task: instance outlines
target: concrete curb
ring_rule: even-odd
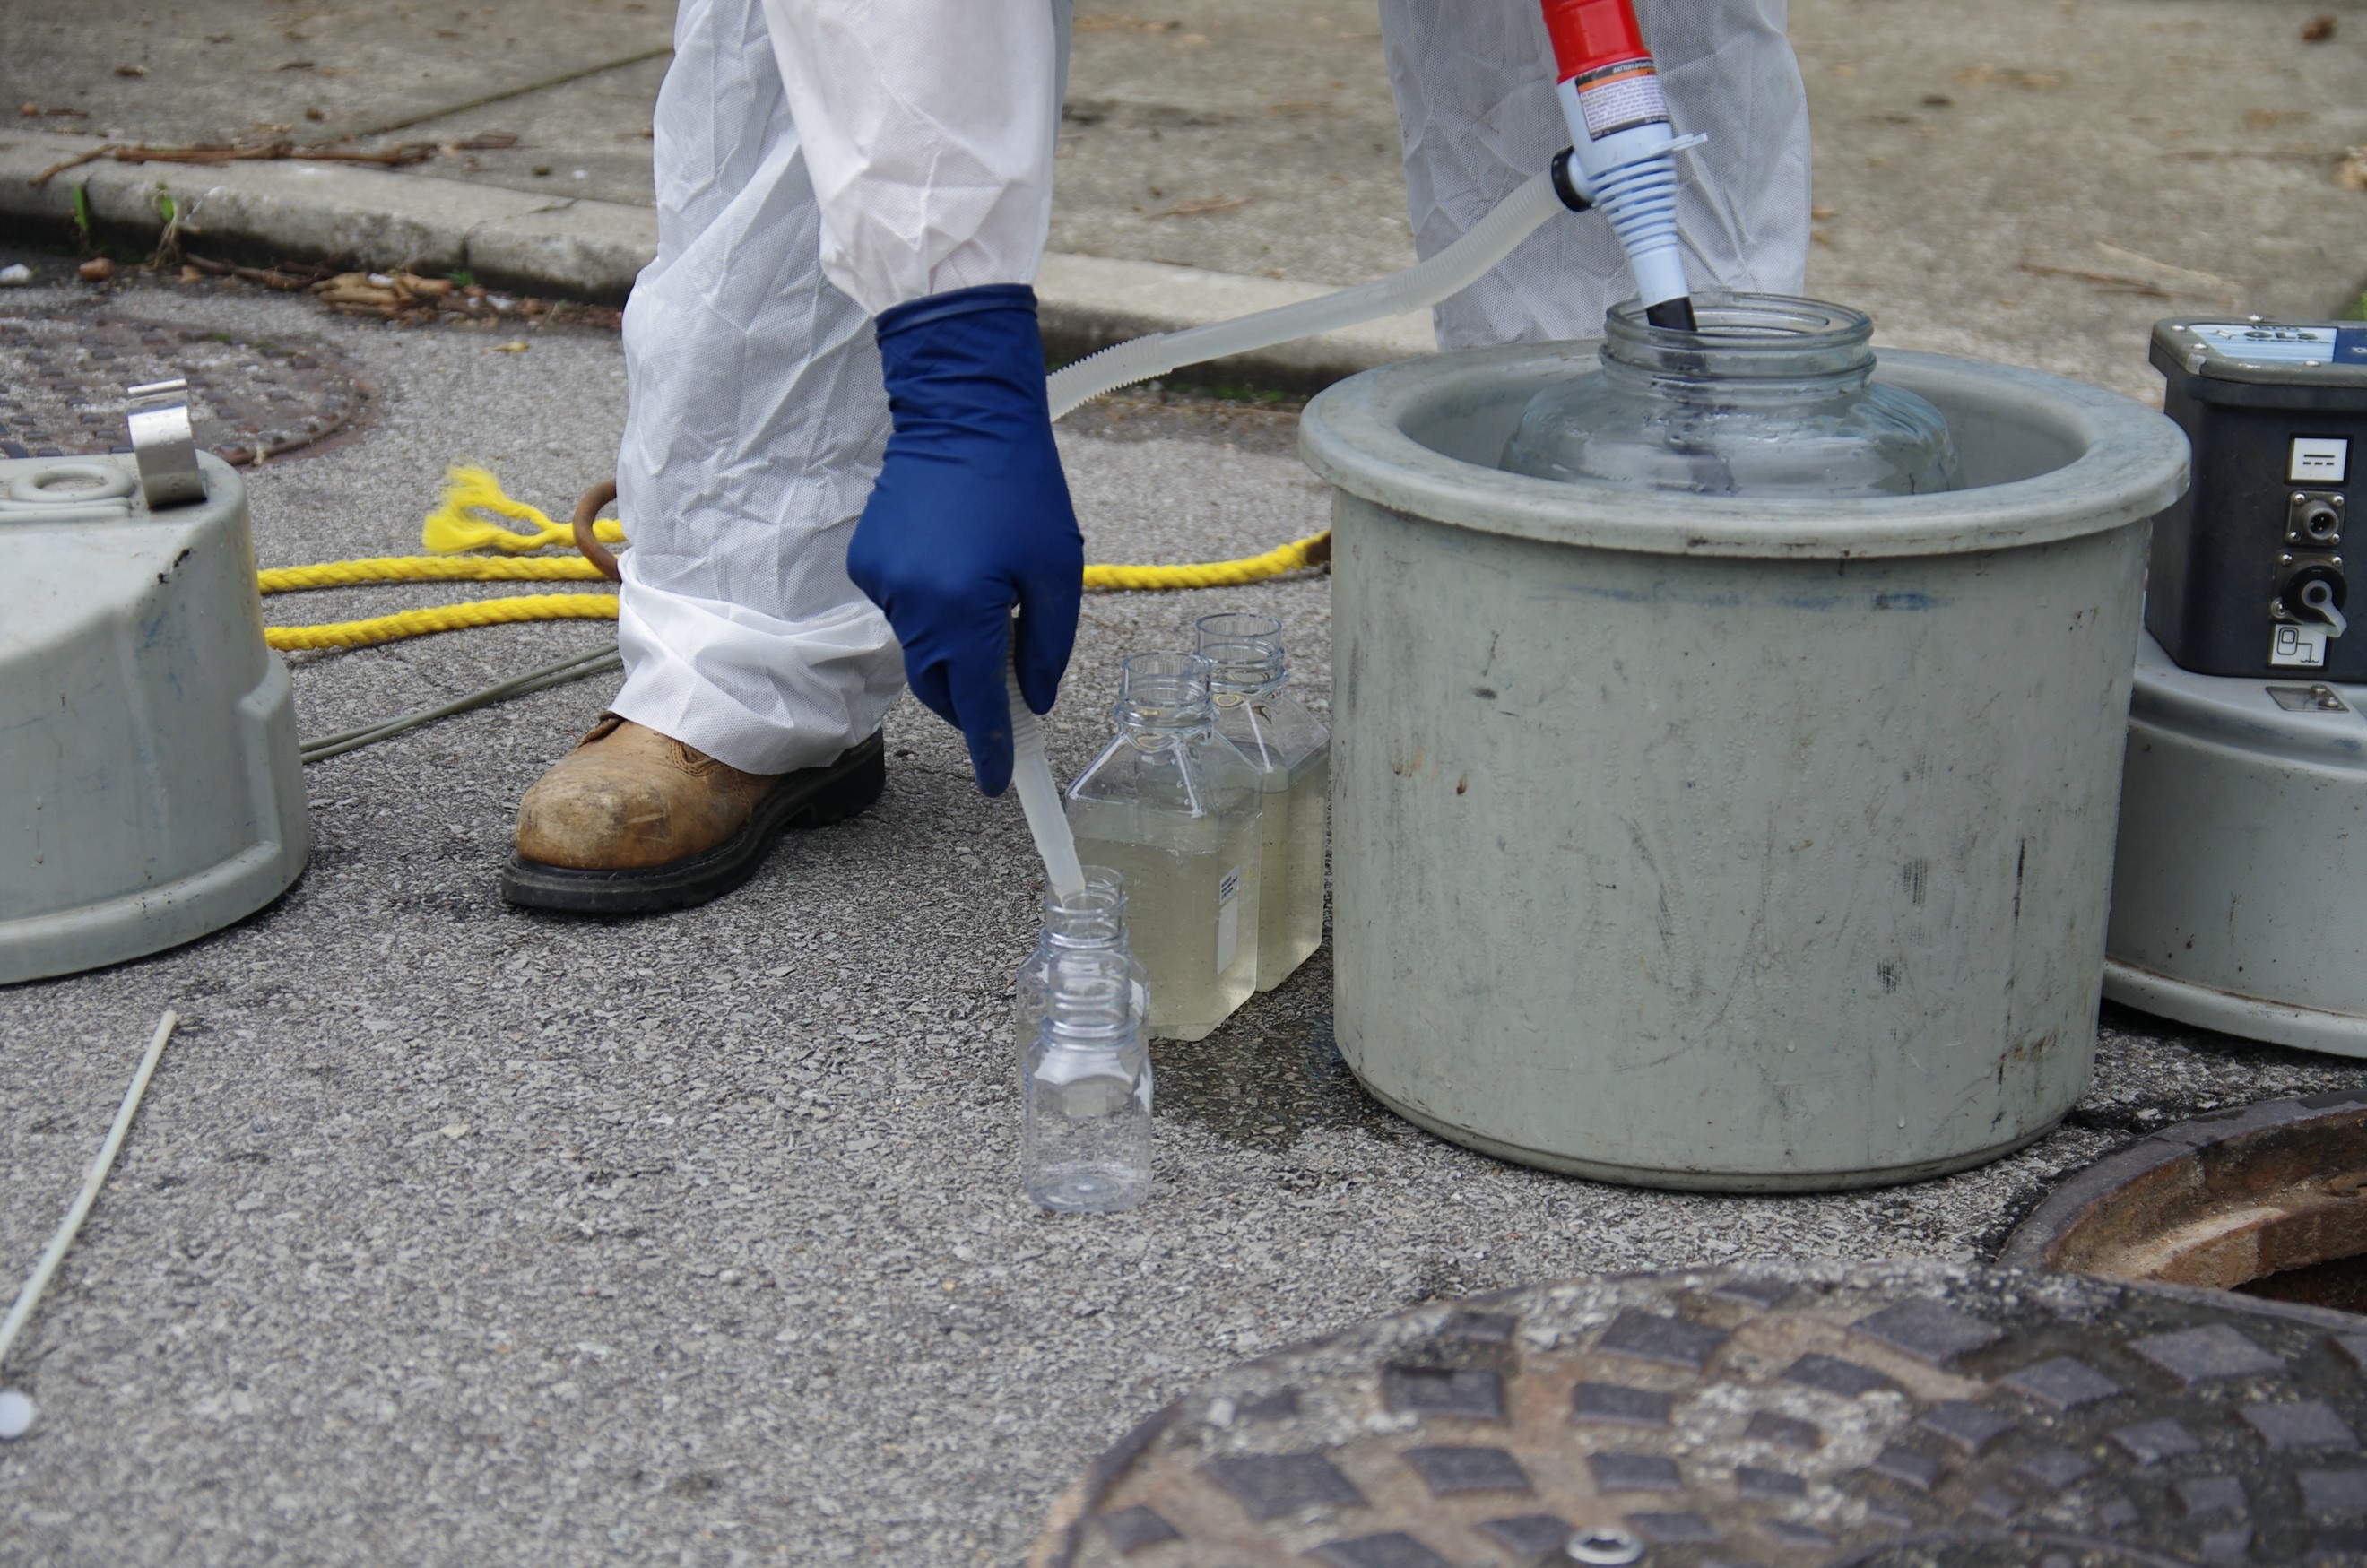
[[[22,131],[0,137],[0,228],[59,232],[72,226],[74,188],[85,189],[94,223],[104,230],[152,238],[164,227],[156,197],[169,192],[200,252],[210,245],[379,269],[402,267],[436,274],[466,267],[488,285],[590,301],[620,303],[656,249],[655,210],[619,203],[539,196],[409,172],[289,160],[214,165],[86,164],[34,186],[32,177],[97,145],[95,138]],[[1048,254],[1037,284],[1048,350],[1054,360],[1069,360],[1147,333],[1178,330],[1314,298],[1327,287],[1217,273],[1185,266]],[[1428,321],[1410,315],[1192,368],[1190,379],[1308,392],[1368,367],[1434,351]]]
[[[0,138],[0,222],[54,231],[72,223],[74,187],[85,188],[93,222],[103,229],[153,237],[163,229],[157,194],[168,191],[193,232],[192,248],[240,245],[287,257],[438,273],[466,267],[492,284],[583,299],[620,299],[655,248],[655,212],[615,204],[531,196],[486,186],[352,165],[281,161],[211,165],[96,162],[62,173],[38,187],[29,182],[43,170],[92,149],[90,138],[23,134]]]

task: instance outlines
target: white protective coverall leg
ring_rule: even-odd
[[[870,319],[877,311],[939,290],[1034,279],[1048,222],[1053,147],[1069,29],[1068,0],[920,0],[900,10],[867,0],[684,0],[653,124],[661,251],[636,285],[624,326],[631,402],[617,477],[628,535],[618,632],[628,673],[614,710],[745,771],[768,774],[826,763],[873,729],[902,687],[901,657],[883,616],[847,580],[844,552],[878,467],[889,421]],[[1805,97],[1784,28],[1784,0],[1637,0],[1679,129],[1711,134],[1679,208],[1693,282],[1797,293],[1806,257],[1808,162]],[[1567,142],[1536,0],[1380,0],[1418,250],[1427,256],[1454,240]],[[1442,347],[1597,333],[1604,306],[1632,291],[1617,244],[1599,218],[1549,223],[1487,278],[1435,312]]]
[[[757,0],[686,0],[652,123],[661,246],[629,299],[623,326],[630,402],[617,478],[630,547],[621,554],[619,637],[628,674],[613,710],[753,773],[826,764],[873,729],[902,687],[900,656],[883,615],[848,582],[844,553],[878,465],[889,421],[869,315],[830,282],[819,264],[821,216]]]

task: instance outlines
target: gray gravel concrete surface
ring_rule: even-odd
[[[1984,1255],[2055,1174],[2192,1110],[2359,1083],[2361,1068],[2108,1012],[2095,1089],[2057,1134],[1985,1172],[1860,1197],[1748,1201],[1624,1191],[1501,1166],[1406,1128],[1361,1096],[1330,1048],[1325,957],[1203,1043],[1160,1049],[1159,1192],[1143,1211],[1107,1220],[1044,1218],[1017,1196],[1007,981],[1033,934],[1034,864],[1015,807],[975,796],[954,736],[907,703],[889,716],[889,794],[856,822],[789,841],[746,890],[659,922],[563,923],[504,910],[491,891],[516,794],[591,720],[608,686],[589,682],[313,767],[314,865],[273,910],[190,949],[0,995],[0,1280],[28,1268],[83,1171],[160,1009],[186,1017],[111,1188],[6,1376],[42,1402],[34,1432],[0,1450],[0,1560],[51,1563],[1015,1562],[1066,1478],[1139,1416],[1228,1361],[1431,1296],[1581,1272],[1758,1258]],[[1809,288],[1874,309],[1888,341],[2032,363],[2155,397],[2143,329],[2169,311],[2336,310],[2367,275],[2367,198],[2333,183],[2342,149],[2367,140],[2367,6],[2275,0],[2006,0],[1947,17],[1890,0],[1796,0],[1792,14],[1818,119],[1819,230]],[[388,139],[520,130],[522,147],[423,174],[645,202],[650,60],[473,110],[452,105],[663,45],[664,9],[552,1],[309,16],[213,0],[165,11],[19,0],[0,60],[0,103],[89,108],[22,122],[195,141],[275,124],[336,133],[417,120]],[[1059,249],[1323,281],[1357,281],[1407,259],[1393,124],[1368,6],[1083,6],[1053,224]],[[517,355],[459,329],[399,333],[320,315],[305,301],[210,288],[130,289],[107,308],[323,344],[353,359],[376,390],[363,434],[252,476],[265,565],[409,550],[447,462],[476,459],[554,513],[608,468],[624,405],[615,340],[554,330]],[[1063,441],[1096,559],[1188,559],[1250,551],[1322,525],[1323,494],[1292,457],[1287,415],[1135,400],[1089,410]],[[417,705],[606,640],[605,627],[568,624],[465,633],[378,650],[293,658],[304,734]],[[1093,754],[1118,656],[1180,639],[1192,615],[1240,604],[1285,615],[1308,696],[1326,693],[1326,584],[1315,579],[1222,594],[1093,598],[1051,747],[1064,774]],[[286,623],[504,591],[452,586],[310,595],[269,606]],[[40,290],[0,297],[7,310],[86,303]],[[2298,42],[2302,19],[2338,15],[2327,44]]]
[[[271,910],[183,951],[0,994],[0,1279],[30,1266],[87,1162],[160,1010],[185,1017],[112,1183],[5,1377],[40,1400],[40,1424],[0,1451],[0,1561],[49,1563],[1016,1562],[1066,1479],[1143,1415],[1225,1363],[1425,1298],[1573,1274],[1751,1258],[1984,1256],[2055,1174],[2197,1109],[2360,1083],[2361,1067],[2108,1013],[2095,1089],[2059,1131],[1990,1169],[1890,1192],[1778,1201],[1673,1196],[1570,1181],[1490,1161],[1409,1129],[1362,1096],[1331,1047],[1325,955],[1201,1043],[1159,1048],[1158,1190],[1147,1207],[1117,1218],[1047,1218],[1018,1195],[1009,979],[1032,938],[1036,871],[1016,806],[976,795],[953,733],[905,702],[889,716],[889,791],[860,819],[787,841],[750,886],[703,909],[651,921],[566,922],[506,910],[493,894],[515,795],[595,715],[611,684],[587,682],[312,767],[313,865]],[[322,345],[357,364],[376,390],[362,434],[251,476],[264,565],[408,551],[447,462],[479,460],[552,512],[608,469],[624,404],[615,339],[554,328],[515,355],[467,330],[395,331],[323,315],[304,299],[212,286],[130,288],[106,309]],[[1291,455],[1288,414],[1141,400],[1093,408],[1062,439],[1093,558],[1164,560],[1240,554],[1322,525],[1325,496]],[[1307,695],[1327,694],[1327,581],[1316,577],[1232,592],[1093,597],[1050,748],[1065,777],[1099,746],[1116,660],[1179,641],[1194,615],[1244,604],[1285,616]],[[376,650],[293,657],[302,733],[322,734],[600,643],[605,627],[566,625],[464,632]],[[361,590],[271,602],[287,624],[502,589]],[[36,289],[7,308],[70,308],[87,295]]]
[[[1897,0],[1792,0],[1791,28],[1811,96],[1819,221],[1808,291],[1874,310],[1887,342],[1997,356],[2151,394],[2141,347],[2148,321],[2176,310],[2329,314],[2353,304],[2367,283],[2367,195],[2336,183],[2346,152],[2367,141],[2367,6],[2357,0],[1999,0],[1938,16]],[[362,136],[365,144],[516,131],[515,150],[447,154],[400,178],[478,181],[548,197],[650,204],[648,118],[670,33],[668,6],[634,0],[515,0],[497,7],[436,4],[334,11],[270,11],[243,0],[188,0],[165,10],[113,0],[16,0],[0,63],[0,105],[40,110],[17,125],[169,141]],[[1331,0],[1085,0],[1079,6],[1050,236],[1055,252],[1321,283],[1358,283],[1411,260],[1395,121],[1374,6]],[[2303,24],[2323,15],[2338,24],[2323,42],[2303,42]]]

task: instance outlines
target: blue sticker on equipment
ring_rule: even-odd
[[[2367,365],[2367,324],[2339,327],[2337,335],[2335,363],[2348,365]]]

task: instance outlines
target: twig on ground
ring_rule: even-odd
[[[2018,264],[2021,270],[2039,276],[2065,277],[2090,283],[2114,292],[2131,293],[2146,297],[2168,299],[2173,297],[2169,290],[2143,278],[2081,268],[2047,265],[2025,260]]]
[[[415,165],[446,152],[500,150],[515,146],[518,139],[513,132],[492,132],[454,142],[403,142],[380,150],[362,150],[334,143],[300,145],[286,141],[255,144],[197,144],[186,146],[163,146],[142,143],[108,143],[45,169],[29,179],[28,184],[39,187],[59,173],[103,159],[130,164],[159,162],[190,164],[218,164],[236,162],[296,161],[356,163],[391,168]]]

